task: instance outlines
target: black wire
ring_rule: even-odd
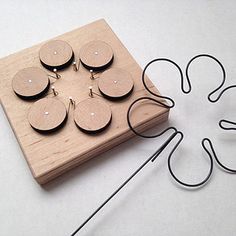
[[[76,235],[96,214],[115,196],[128,182],[142,170],[150,161],[154,161],[162,152],[169,143],[170,143],[177,133],[178,132],[174,132],[155,153],[148,158],[137,170],[130,175],[130,177],[121,184],[118,189],[117,189],[99,206],[84,222],[70,235],[72,236]]]
[[[168,168],[171,175],[175,180],[176,181],[180,184],[186,187],[194,188],[203,186],[209,179],[210,178],[213,171],[213,159],[211,155],[209,155],[210,163],[210,168],[208,174],[203,180],[198,183],[192,184],[186,183],[182,181],[178,178],[176,176],[173,171],[171,167],[171,159],[173,155],[173,154],[179,145],[180,143],[183,139],[183,133],[179,131],[178,130],[177,134],[180,134],[180,138],[176,145],[174,147],[171,151],[168,158]],[[202,142],[202,146],[208,153],[208,151],[205,147],[205,145],[203,141]]]
[[[233,122],[228,120],[222,119],[221,121],[220,119],[219,125],[222,129],[227,130],[236,130],[236,127],[227,127],[223,125],[225,124],[231,124],[236,126],[236,122]]]
[[[188,63],[186,67],[186,72],[185,70],[187,80],[190,88],[190,92],[192,87],[191,84],[189,77],[189,68],[193,61],[201,57],[206,57],[214,60],[220,67],[222,71],[222,81],[218,87],[211,92],[210,92],[208,96],[208,100],[212,103],[215,103],[219,101],[219,100],[226,91],[233,88],[236,88],[236,85],[232,85],[227,87],[223,89],[215,99],[212,99],[211,96],[221,89],[224,85],[226,81],[226,73],[225,69],[223,65],[218,59],[211,55],[207,54],[201,54],[194,56]],[[223,124],[223,123],[232,124],[236,126],[236,123],[231,121],[222,119],[222,120],[219,121],[219,125],[222,129],[227,130],[236,130],[236,127],[228,128],[226,128]]]
[[[211,92],[210,92],[208,96],[208,100],[212,103],[218,102],[221,97],[224,93],[230,89],[235,88],[236,88],[236,85],[232,85],[227,87],[222,90],[216,98],[217,99],[211,99],[211,96],[218,91],[224,86],[226,79],[226,73],[223,65],[218,59],[211,55],[207,54],[199,54],[191,59],[188,63],[186,67],[186,75],[188,82],[189,80],[190,88],[191,91],[191,84],[188,71],[191,64],[195,59],[202,57],[207,57],[212,59],[217,62],[220,67],[222,71],[222,81],[218,87]],[[202,141],[203,148],[204,148],[210,158],[212,158],[212,155],[213,154],[213,156],[219,166],[224,170],[228,172],[235,173],[236,173],[236,170],[232,169],[227,167],[223,164],[219,160],[213,146],[212,141],[208,138],[204,138]],[[226,127],[225,124],[230,124],[236,126],[236,122],[231,121],[223,119],[222,118],[219,122],[220,129],[221,128],[225,130],[236,130],[236,127]],[[207,141],[209,145],[212,153],[206,148],[205,144]]]
[[[175,103],[173,99],[167,96],[163,96],[152,91],[151,91],[146,83],[145,78],[145,73],[149,66],[154,63],[157,62],[162,61],[166,61],[174,65],[178,70],[180,74],[181,80],[181,87],[182,91],[186,91],[184,89],[183,74],[181,68],[173,61],[169,59],[165,58],[156,58],[158,59],[154,59],[147,64],[144,69],[142,73],[142,81],[143,85],[148,92],[157,98],[159,98],[157,99],[154,98],[150,97],[141,97],[132,102],[129,107],[127,113],[127,122],[129,127],[136,135],[141,137],[144,138],[154,138],[159,137],[165,133],[169,130],[175,130],[173,131],[177,132],[177,129],[174,127],[169,127],[157,134],[151,135],[145,135],[135,130],[132,125],[130,118],[130,114],[132,109],[135,104],[142,100],[149,100],[153,102],[162,107],[169,109],[173,108],[175,105]],[[170,101],[171,105],[169,105],[166,103],[159,100],[158,99],[163,99]]]
[[[145,138],[154,138],[158,137],[162,135],[169,130],[173,130],[176,131],[178,130],[174,127],[170,127],[164,130],[157,134],[151,135],[145,135],[141,133],[140,133],[134,129],[131,123],[130,116],[131,111],[134,105],[138,102],[142,100],[149,100],[161,105],[162,106],[166,107],[167,108],[166,104],[163,103],[153,98],[149,97],[141,97],[137,99],[133,102],[131,104],[128,109],[127,114],[127,122],[130,129],[138,136]]]
[[[184,80],[182,71],[179,65],[173,61],[167,58],[156,58],[158,59],[154,59],[147,64],[144,69],[142,73],[142,81],[145,88],[149,93],[156,97],[167,100],[171,102],[171,105],[168,105],[165,103],[158,101],[158,103],[162,105],[167,108],[172,108],[176,105],[175,104],[174,100],[167,96],[162,96],[156,93],[155,93],[149,89],[145,81],[145,73],[149,66],[154,63],[157,62],[161,61],[165,61],[170,63],[174,65],[178,70],[180,74],[181,80],[181,89],[184,93],[188,93],[188,91],[185,91],[184,86]],[[189,87],[190,85],[189,80],[187,80]],[[155,101],[157,102],[157,100]]]
[[[211,102],[217,102],[225,91],[233,87],[236,87],[236,85],[230,86],[223,90],[215,100],[211,99],[211,95],[218,91],[223,86],[225,82],[226,74],[223,65],[219,61],[219,60],[212,56],[207,54],[201,54],[192,58],[188,63],[186,69],[186,76],[188,87],[186,91],[184,88],[184,83],[183,74],[181,68],[174,62],[169,59],[165,58],[154,59],[146,65],[143,71],[142,76],[142,81],[145,88],[148,92],[159,99],[164,99],[170,101],[171,105],[165,103],[151,97],[141,97],[132,102],[128,109],[127,114],[127,122],[130,129],[138,136],[145,138],[154,138],[159,137],[165,133],[170,130],[174,131],[155,153],[151,156],[127,179],[91,214],[71,235],[72,236],[76,235],[107,203],[132,179],[151,161],[155,161],[156,159],[169,144],[177,135],[181,135],[179,139],[172,149],[168,157],[168,168],[170,173],[174,180],[178,182],[181,185],[192,188],[204,186],[203,185],[207,182],[211,176],[213,171],[213,156],[217,163],[217,164],[225,170],[232,173],[236,173],[236,170],[227,167],[220,162],[213,147],[212,141],[208,138],[204,138],[201,143],[202,147],[207,153],[210,160],[210,167],[209,171],[207,175],[203,180],[198,183],[191,184],[181,181],[174,173],[171,167],[171,159],[174,153],[180,144],[183,140],[184,134],[176,129],[175,127],[169,127],[165,129],[159,133],[152,135],[145,135],[137,131],[132,125],[130,118],[130,116],[133,106],[137,103],[143,100],[149,100],[156,103],[157,105],[170,109],[175,106],[175,102],[171,98],[166,96],[162,96],[151,91],[148,87],[145,81],[145,73],[148,67],[153,63],[159,61],[166,61],[174,65],[179,70],[181,78],[181,88],[182,92],[186,94],[191,92],[192,86],[189,78],[188,71],[190,64],[197,58],[205,56],[211,58],[217,62],[220,66],[222,70],[223,74],[223,80],[219,86],[208,95],[208,100]],[[236,123],[229,121],[225,120],[221,120],[220,124],[223,128],[223,122],[236,125]],[[208,143],[210,147],[211,153],[206,146],[206,143]],[[224,128],[227,129],[235,129],[233,128]]]
[[[195,56],[187,63],[186,70],[186,80],[188,85],[188,89],[184,90],[184,83],[183,74],[180,66],[170,59],[164,58],[155,59],[149,62],[145,67],[142,74],[142,81],[145,88],[149,93],[158,98],[165,99],[171,102],[171,106],[165,103],[150,97],[142,97],[137,99],[129,106],[127,114],[127,121],[130,129],[137,135],[144,138],[154,138],[159,137],[169,130],[173,130],[178,134],[180,135],[180,138],[176,144],[171,151],[168,158],[168,168],[171,175],[178,183],[186,187],[199,187],[205,184],[209,179],[212,173],[213,169],[213,157],[219,166],[225,170],[232,173],[236,172],[235,170],[227,167],[223,164],[219,160],[213,147],[212,141],[208,138],[204,138],[201,143],[202,147],[207,153],[210,160],[210,168],[208,174],[201,182],[193,184],[186,183],[180,180],[174,173],[171,167],[171,159],[175,151],[179,145],[182,141],[184,137],[183,133],[179,131],[174,127],[170,127],[157,134],[153,135],[145,135],[135,130],[132,125],[130,119],[130,115],[132,107],[138,102],[142,100],[150,100],[157,103],[157,105],[171,109],[175,106],[175,102],[169,97],[160,95],[155,93],[149,89],[145,81],[145,73],[148,67],[155,62],[162,61],[166,61],[174,65],[179,70],[181,78],[181,89],[183,93],[187,94],[191,92],[192,87],[189,75],[189,68],[192,62],[196,59],[202,57],[207,57],[212,59],[217,62],[220,67],[222,71],[222,81],[218,87],[211,92],[210,92],[208,96],[208,100],[213,103],[217,102],[226,91],[232,88],[236,88],[236,85],[232,85],[227,87],[220,92],[218,96],[214,99],[211,98],[211,96],[221,89],[224,85],[226,80],[226,73],[223,65],[218,59],[211,55],[207,54],[200,54]],[[236,127],[225,127],[224,124],[231,124],[236,126],[236,122],[231,121],[222,119],[219,123],[219,125],[222,129],[229,130],[236,130]],[[211,152],[206,147],[206,142],[208,142],[210,146]],[[212,156],[211,151],[214,155]]]
[[[221,89],[225,82],[226,78],[226,73],[224,67],[220,61],[218,59],[211,55],[207,54],[200,54],[195,56],[187,63],[187,64],[185,72],[186,72],[186,77],[188,81],[190,86],[189,85],[190,89],[189,92],[190,92],[192,88],[191,83],[189,77],[189,68],[193,61],[197,59],[198,58],[203,57],[207,57],[212,59],[216,62],[217,62],[220,67],[222,71],[222,80],[221,84],[208,95],[208,100],[213,103],[217,102],[220,98],[222,94],[221,92],[218,97],[215,99],[211,99],[211,96],[215,93]]]
[[[212,143],[210,139],[209,138],[205,138],[204,137],[203,142],[208,142],[209,146],[210,146],[211,152],[212,152],[215,159],[217,163],[223,170],[228,171],[226,172],[236,173],[236,169],[232,169],[226,166],[220,161],[219,160],[217,156]],[[208,149],[204,147],[204,148],[207,152],[210,158],[212,158],[212,154],[211,155],[210,151],[206,150]]]
[[[188,76],[186,76],[187,80],[188,89],[184,89],[184,79],[182,71],[179,65],[173,61],[169,59],[165,58],[158,58],[149,62],[145,67],[142,74],[142,81],[145,88],[149,93],[158,98],[165,99],[171,102],[171,106],[165,103],[151,97],[141,97],[132,102],[128,109],[127,114],[127,122],[129,126],[129,127],[136,135],[141,137],[144,138],[154,138],[159,137],[165,133],[170,130],[174,130],[175,132],[175,137],[178,133],[180,136],[180,138],[176,144],[172,149],[169,155],[168,160],[168,168],[171,175],[174,179],[176,181],[183,186],[192,188],[199,187],[205,184],[211,176],[213,168],[213,161],[211,156],[209,157],[210,159],[210,169],[208,174],[204,179],[204,180],[199,182],[199,183],[192,184],[186,183],[180,180],[174,173],[171,166],[171,159],[173,155],[174,151],[175,151],[182,141],[184,137],[183,133],[179,131],[174,127],[169,127],[160,132],[160,133],[152,135],[146,135],[141,133],[134,129],[131,122],[130,117],[131,111],[134,105],[140,101],[143,100],[149,100],[154,102],[159,106],[160,106],[171,109],[175,106],[175,102],[171,98],[166,96],[162,96],[150,90],[147,85],[145,81],[145,73],[148,67],[155,62],[164,61],[170,63],[176,67],[180,74],[181,89],[183,93],[188,94],[191,90],[191,84],[190,80]],[[204,147],[202,143],[203,149]],[[154,162],[155,158],[153,158]]]
[[[207,176],[203,180],[198,183],[192,184],[186,183],[180,180],[174,173],[171,166],[171,159],[173,156],[173,154],[182,141],[184,137],[183,133],[179,131],[174,127],[170,127],[159,133],[151,136],[144,135],[140,133],[137,132],[132,126],[129,118],[131,109],[134,104],[142,99],[143,98],[139,98],[132,103],[128,110],[127,116],[127,120],[130,128],[134,133],[141,137],[146,138],[155,138],[160,136],[169,130],[174,130],[174,136],[172,139],[178,134],[180,135],[180,139],[178,141],[172,149],[168,157],[168,168],[171,175],[174,179],[176,181],[180,184],[186,187],[193,188],[199,187],[205,184],[209,179],[212,173],[213,169],[213,160],[211,156],[209,156],[210,162],[210,168]],[[207,151],[205,148],[205,146],[202,142],[202,147]],[[153,161],[157,158],[155,157],[151,160]],[[146,96],[145,99],[147,99]],[[152,100],[154,99],[149,99]]]

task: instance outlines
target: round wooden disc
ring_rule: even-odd
[[[109,106],[105,102],[100,99],[94,98],[90,98],[85,100],[84,100],[77,104],[77,105],[74,112],[74,118],[75,122],[80,129],[85,132],[91,133],[95,133],[103,130],[110,124],[112,116],[111,110]]]
[[[65,121],[67,117],[67,111],[65,106],[62,102],[55,98],[43,98],[34,103],[30,109],[28,115],[28,120],[31,126],[38,131],[43,132],[52,131],[60,127]]]
[[[83,65],[88,69],[96,70],[101,70],[106,68],[112,63],[113,59],[113,51],[111,47],[106,43],[102,41],[98,40],[96,41],[92,41],[83,46],[80,51],[80,59]]]
[[[43,45],[40,49],[39,54],[40,60],[44,67],[51,70],[55,69],[62,69],[67,66],[72,62],[73,58],[73,51],[71,47],[67,42],[59,40],[52,40]]]
[[[12,83],[12,87],[15,93],[19,96],[24,99],[32,99],[36,98],[45,93],[46,93],[49,88],[50,82],[47,75],[44,71],[39,68],[35,67],[30,67],[20,70],[13,78]]]
[[[112,99],[119,99],[123,98],[127,96],[132,92],[134,85],[132,77],[130,73],[124,70],[116,68],[112,68],[102,73],[99,79],[98,84],[99,89],[102,94],[106,97]]]

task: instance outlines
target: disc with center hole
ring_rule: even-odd
[[[40,60],[44,67],[45,67],[50,70],[57,69],[62,69],[68,66],[69,66],[73,59],[73,51],[71,47],[67,42],[59,40],[52,40],[43,45],[40,49],[39,54]]]
[[[39,68],[35,67],[31,67],[20,70],[13,78],[12,83],[12,87],[14,91],[17,95],[23,99],[33,99],[37,98],[47,92],[49,88],[50,82],[47,75],[44,71]]]
[[[107,104],[103,101],[100,99],[94,98],[90,98],[85,100],[84,100],[77,104],[77,105],[74,112],[74,119],[77,126],[83,131],[89,133],[95,133],[103,130],[110,124],[112,116],[111,110],[108,104]]]
[[[96,41],[92,41],[83,46],[80,51],[80,59],[85,68],[95,70],[95,71],[102,70],[108,67],[112,63],[113,59],[113,51],[111,47],[106,43],[102,41],[98,40]]]
[[[106,97],[110,99],[121,99],[127,96],[132,92],[134,85],[132,77],[130,73],[122,69],[114,68],[112,68],[102,73],[99,79],[98,84],[99,89],[102,94]]]
[[[34,103],[30,109],[28,115],[28,120],[31,126],[36,130],[40,132],[44,132],[53,131],[62,126],[66,120],[67,116],[67,111],[65,106],[62,102],[55,98],[43,98]]]

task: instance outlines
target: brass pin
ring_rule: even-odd
[[[74,107],[72,108],[75,109],[75,107],[76,103],[74,99],[73,101],[73,99],[70,95],[69,100],[69,102],[68,113],[70,109],[70,106]]]
[[[92,86],[89,86],[89,95],[92,99],[93,95]]]
[[[57,79],[61,78],[60,77],[60,75],[58,73],[56,68],[54,68],[53,71],[55,74]]]
[[[90,79],[94,80],[95,79],[94,76],[94,71],[92,70],[90,70],[90,75],[91,73],[90,78]]]
[[[54,95],[55,96],[59,95],[58,94],[58,92],[56,91],[54,86],[51,87]]]
[[[75,60],[72,65],[73,65],[73,69],[74,71],[78,71],[77,64]]]

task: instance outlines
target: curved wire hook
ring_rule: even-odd
[[[211,55],[207,54],[200,54],[195,56],[194,56],[187,64],[185,72],[186,74],[187,81],[188,81],[190,86],[189,87],[189,93],[192,89],[192,88],[189,76],[189,68],[193,61],[197,59],[198,58],[203,57],[207,57],[213,59],[220,67],[222,71],[222,80],[221,84],[208,95],[208,100],[213,103],[217,102],[220,98],[222,94],[221,92],[216,99],[212,99],[211,96],[215,93],[221,89],[225,82],[226,78],[226,73],[224,67],[220,61],[218,59]]]
[[[236,127],[226,127],[225,124],[231,124],[235,126],[236,126],[236,122],[234,122],[227,120],[223,119],[219,121],[219,125],[222,129],[227,130],[236,130]]]
[[[218,158],[215,151],[212,143],[210,139],[208,138],[204,138],[202,142],[204,146],[204,148],[208,154],[208,155],[212,160],[212,155],[213,153],[213,156],[219,166],[224,170],[228,172],[235,173],[236,175],[236,169],[232,169],[223,164],[222,163]],[[212,154],[210,152],[205,145],[206,141],[209,144]]]
[[[128,109],[127,114],[127,122],[129,127],[136,135],[141,137],[144,138],[155,138],[160,136],[167,132],[169,130],[174,130],[172,131],[177,132],[177,129],[174,127],[169,127],[160,132],[160,133],[152,135],[147,135],[140,133],[137,131],[135,129],[132,125],[131,123],[130,116],[131,111],[134,105],[138,102],[142,100],[150,100],[158,104],[167,108],[167,105],[153,98],[147,97],[141,97],[132,102]]]
[[[203,180],[198,183],[192,184],[181,181],[174,173],[171,166],[171,159],[173,156],[173,154],[179,145],[182,141],[184,137],[183,133],[179,131],[175,133],[177,134],[175,135],[179,134],[180,136],[180,138],[171,151],[168,157],[168,168],[171,175],[174,179],[177,182],[182,185],[186,187],[195,188],[199,187],[203,185],[208,181],[212,174],[213,170],[213,159],[211,155],[209,155],[210,163],[210,167],[209,171],[207,175]],[[202,140],[202,146],[208,153],[208,150],[206,150],[204,142]]]
[[[236,130],[236,123],[236,122],[230,121],[231,120],[221,119],[218,124],[219,124],[220,128],[224,130]],[[227,91],[233,88],[236,88],[236,85],[233,85],[229,86],[222,90],[220,94],[219,93],[219,98]],[[226,124],[235,126],[235,127],[227,127]],[[219,100],[218,98],[217,102]]]
[[[189,77],[189,68],[193,61],[198,58],[203,57],[207,57],[213,59],[220,67],[222,71],[222,81],[218,87],[208,94],[208,97],[207,97],[210,102],[213,103],[217,102],[227,90],[234,88],[236,88],[236,85],[232,85],[227,87],[223,89],[215,99],[212,99],[211,96],[221,89],[224,85],[226,80],[226,73],[225,69],[223,65],[218,59],[211,55],[207,54],[200,54],[198,55],[193,57],[188,63],[186,67],[186,72],[185,70],[187,80],[190,86],[189,88],[189,92],[190,92],[192,88],[191,83]],[[228,128],[223,124],[229,124],[236,125],[236,123],[228,120],[223,119],[219,121],[219,125],[222,129],[227,130],[236,130],[236,127],[235,128],[233,127]]]
[[[170,63],[175,66],[178,70],[180,74],[181,80],[181,90],[185,93],[187,93],[184,88],[184,80],[183,73],[181,69],[178,64],[171,60],[167,58],[156,58],[149,62],[145,67],[142,73],[142,81],[145,88],[148,92],[156,97],[170,101],[171,105],[166,105],[166,104],[159,101],[159,104],[163,105],[165,107],[169,108],[173,108],[175,105],[175,103],[173,99],[167,96],[163,96],[156,93],[155,93],[149,89],[145,81],[145,73],[149,66],[154,63],[157,62],[161,61],[165,61]]]
[[[145,67],[142,73],[142,82],[146,90],[151,94],[157,98],[165,99],[171,102],[171,105],[169,105],[157,99],[149,97],[141,97],[132,102],[128,109],[127,114],[127,122],[129,127],[136,135],[141,137],[144,138],[155,138],[160,136],[165,133],[169,130],[173,130],[175,132],[178,130],[174,127],[169,127],[157,134],[153,135],[145,135],[136,131],[134,127],[132,126],[130,118],[130,114],[133,107],[136,103],[142,100],[149,100],[155,102],[156,104],[169,109],[173,108],[175,105],[175,103],[172,98],[165,96],[160,95],[150,90],[147,85],[145,79],[145,73],[149,66],[154,63],[160,61],[166,61],[174,65],[178,70],[180,74],[181,80],[181,87],[182,91],[184,91],[183,80],[183,74],[181,68],[173,61],[169,59],[165,58],[156,58],[149,62]]]
[[[189,75],[188,73],[189,67],[194,60],[200,57],[207,57],[212,59],[217,62],[220,67],[222,71],[222,75],[223,75],[221,84],[215,89],[211,92],[210,92],[208,96],[208,100],[213,103],[217,102],[221,98],[224,93],[230,89],[235,88],[236,88],[236,85],[232,85],[227,87],[222,90],[216,98],[217,99],[212,99],[211,96],[218,91],[224,86],[226,79],[226,72],[224,67],[222,63],[217,59],[213,56],[208,54],[199,54],[191,59],[188,63],[186,67],[186,76],[189,82],[190,82]],[[204,138],[202,141],[202,145],[205,150],[210,158],[213,156],[219,166],[226,171],[233,173],[236,173],[236,170],[229,168],[220,162],[214,149],[212,142],[209,138]],[[236,130],[236,127],[227,127],[224,125],[229,124],[236,126],[236,122],[231,121],[223,119],[222,118],[219,122],[220,129],[221,128],[225,130]],[[211,152],[207,149],[206,144],[207,142],[210,146]],[[212,151],[212,155],[211,153]]]

